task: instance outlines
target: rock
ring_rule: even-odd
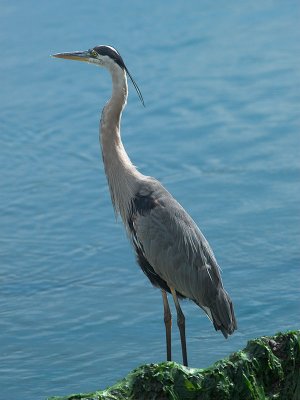
[[[207,369],[201,369],[187,368],[174,362],[166,362],[158,364],[151,364],[138,367],[113,386],[105,390],[87,394],[80,394],[63,397],[52,397],[51,400],[144,400],[162,400],[166,399],[179,400],[183,399],[192,400],[264,400],[268,399],[289,400],[300,400],[300,330],[286,333],[279,333],[272,337],[263,337],[249,341],[245,349],[232,354],[227,358],[219,361]]]

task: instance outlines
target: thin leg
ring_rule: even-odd
[[[186,343],[185,326],[185,318],[180,306],[176,293],[175,289],[170,287],[177,313],[177,323],[179,330],[180,334],[182,351],[183,363],[184,366],[188,366],[187,355]]]
[[[165,290],[162,290],[163,303],[164,307],[164,320],[166,333],[166,337],[167,357],[167,361],[171,361],[171,334],[172,318],[170,309],[168,301],[167,294]]]

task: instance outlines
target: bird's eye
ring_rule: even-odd
[[[92,56],[97,57],[98,55],[98,54],[93,48],[90,52]]]

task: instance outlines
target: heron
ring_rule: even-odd
[[[145,105],[141,91],[126,66],[120,54],[113,46],[99,45],[86,51],[69,52],[54,54],[54,57],[90,63],[108,69],[112,79],[112,93],[102,112],[99,132],[104,168],[107,179],[112,202],[116,215],[120,215],[136,254],[137,262],[153,286],[161,290],[163,305],[167,361],[172,361],[171,344],[172,317],[168,300],[168,294],[172,295],[177,315],[177,323],[180,336],[183,365],[188,366],[186,341],[185,318],[179,300],[190,299],[205,312],[216,330],[220,330],[226,339],[237,327],[233,304],[223,285],[220,268],[208,242],[192,218],[159,181],[140,172],[131,161],[122,142],[120,129],[122,113],[126,105],[128,96],[127,76],[130,78],[142,104]]]

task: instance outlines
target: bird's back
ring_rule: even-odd
[[[213,323],[216,330],[221,330],[225,337],[233,333],[237,326],[231,299],[224,289],[218,265],[214,255],[207,241],[194,221],[183,208],[161,184],[153,178],[146,177],[141,182],[132,201],[132,208],[127,222],[140,266],[154,285],[170,292],[170,287],[175,288],[179,296],[191,299],[204,310]]]

